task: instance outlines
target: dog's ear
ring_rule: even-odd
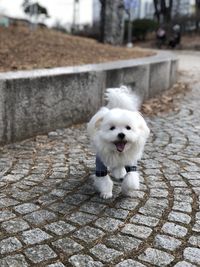
[[[109,110],[106,108],[104,107],[102,108],[92,117],[87,126],[87,128],[88,132],[91,137],[95,135],[100,128],[100,127],[105,115]]]
[[[141,122],[139,126],[139,130],[140,129],[146,138],[148,138],[149,134],[150,134],[150,130],[147,125],[145,121],[144,120],[142,121]]]
[[[143,136],[147,139],[149,137],[150,131],[145,121],[143,122],[145,123],[141,123],[139,126],[140,131],[141,130]]]
[[[135,113],[136,115],[137,117],[138,115],[138,119],[137,119],[139,123],[138,124],[138,129],[140,130],[143,137],[148,138],[149,134],[150,134],[150,130],[147,125],[147,124],[142,115],[140,112]]]
[[[143,117],[140,113],[137,113],[138,117],[139,115],[138,122],[139,120],[138,129],[140,130],[143,137],[148,138],[148,137],[150,133],[150,129],[148,127],[146,122]]]
[[[100,127],[101,122],[103,121],[103,117],[99,118],[98,119],[95,123],[95,128],[98,130]]]

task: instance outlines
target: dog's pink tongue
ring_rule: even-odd
[[[124,150],[125,146],[126,143],[122,142],[118,142],[114,144],[116,145],[116,147],[119,152],[122,152]]]

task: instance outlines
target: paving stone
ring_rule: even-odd
[[[98,214],[103,211],[106,207],[107,206],[99,203],[94,203],[90,202],[92,203],[86,203],[81,206],[80,206],[79,210],[85,212],[93,214]]]
[[[64,197],[66,195],[67,191],[62,189],[53,189],[50,193],[50,195],[54,196],[52,197],[60,198]]]
[[[196,234],[194,237],[194,235],[190,237],[188,241],[189,243],[198,248],[200,248],[200,235],[196,236]]]
[[[75,255],[70,257],[69,260],[69,262],[73,265],[71,266],[78,267],[102,267],[103,265],[102,263],[98,261],[94,261],[91,256],[81,254],[79,255]]]
[[[193,187],[193,191],[194,191],[196,195],[200,195],[200,187]]]
[[[17,190],[19,191],[13,193],[12,196],[17,199],[23,201],[29,201],[39,196],[39,194],[37,193],[33,193],[32,191],[32,193],[20,190]]]
[[[174,195],[181,195],[183,193],[183,189],[181,188],[174,188]],[[190,188],[184,188],[184,195],[188,196],[187,195],[189,196],[192,195],[192,192]]]
[[[118,219],[126,219],[129,213],[129,211],[128,210],[120,209],[111,208],[107,208],[105,211],[105,215],[111,217]]]
[[[78,193],[86,195],[94,195],[96,192],[94,186],[93,187],[92,183],[90,184],[86,184],[81,186],[81,187],[78,191]],[[88,164],[87,166],[89,167]],[[92,166],[91,167],[92,169]]]
[[[69,238],[65,237],[65,238],[60,239],[54,242],[52,242],[52,245],[56,248],[60,250],[68,255],[72,255],[74,253],[81,251],[83,248],[83,246],[82,246],[73,240]]]
[[[157,218],[143,215],[139,214],[137,214],[133,216],[130,220],[131,223],[142,224],[146,226],[153,227],[157,225],[159,221]]]
[[[141,255],[140,254],[138,258],[143,261],[147,262],[153,265],[154,266],[169,266],[170,263],[174,260],[174,256],[171,255],[167,253],[157,249],[152,248],[148,248]]]
[[[113,236],[112,236],[105,239],[106,244],[110,247],[112,247],[118,250],[126,252],[131,251],[134,249],[137,249],[139,245],[140,245],[142,241],[133,237],[126,236],[118,234]]]
[[[165,198],[160,199],[158,198],[152,197],[147,200],[145,205],[152,207],[160,208],[164,208],[168,207],[169,203],[169,201]]]
[[[36,229],[33,229],[26,231],[22,233],[22,238],[23,242],[29,245],[30,244],[34,244],[42,242],[51,238],[53,236],[51,236],[45,232],[38,228],[34,228]]]
[[[180,222],[185,224],[189,224],[191,220],[191,217],[187,214],[179,212],[171,211],[168,216],[168,219],[171,221]]]
[[[89,242],[94,241],[102,237],[105,233],[99,229],[88,226],[85,226],[74,233],[73,236],[77,238],[86,242]]]
[[[0,208],[8,207],[13,206],[18,204],[19,202],[11,198],[9,198],[5,197],[7,198],[1,198],[0,201]]]
[[[63,221],[59,221],[52,223],[45,226],[45,229],[48,230],[57,235],[62,235],[67,234],[72,231],[76,229],[75,227]]]
[[[7,232],[11,234],[26,230],[30,228],[29,224],[25,221],[23,219],[18,218],[8,221],[2,223],[1,227],[7,231]]]
[[[184,227],[176,224],[174,223],[173,223],[168,222],[164,224],[162,228],[162,230],[164,233],[172,235],[178,237],[184,237],[187,233],[188,229],[187,231],[187,228]]]
[[[197,266],[192,264],[185,261],[181,261],[179,262],[175,265],[173,266],[176,267],[197,267]]]
[[[158,189],[160,188],[156,189],[158,188],[154,189],[155,188],[151,189],[150,190],[150,196],[153,197],[157,197],[157,198],[161,197],[161,198],[169,196],[168,195],[168,191],[165,189]]]
[[[187,184],[183,181],[170,181],[171,186],[174,187],[187,187]]]
[[[149,237],[152,232],[152,229],[148,227],[144,226],[141,226],[133,224],[126,224],[124,228],[120,231],[125,234],[129,234],[136,237],[143,239],[145,239]]]
[[[30,213],[40,208],[39,206],[32,203],[25,203],[14,207],[15,211],[16,211],[21,214],[25,214]]]
[[[80,204],[87,200],[89,197],[85,195],[81,194],[75,194],[72,196],[68,196],[70,197],[65,198],[65,201],[66,203],[78,206],[80,206]]]
[[[71,210],[75,209],[75,206],[74,205],[70,205],[66,203],[52,203],[54,204],[50,204],[48,207],[48,209],[49,209],[55,212],[55,213],[57,212],[64,215],[69,214]]]
[[[97,218],[96,216],[89,214],[81,212],[74,212],[76,213],[72,213],[70,217],[67,219],[70,221],[76,223],[80,225],[84,225],[88,223],[89,223]]]
[[[15,254],[15,255],[4,257],[6,258],[0,259],[0,266],[3,267],[28,267],[29,265],[26,261],[24,256],[20,254]]]
[[[146,175],[160,175],[161,173],[159,169],[146,169],[145,172]],[[156,185],[156,187],[157,187],[157,186]]]
[[[183,212],[188,212],[189,214],[192,210],[191,204],[186,202],[182,202],[174,201],[174,205],[173,205],[172,209],[175,210]]]
[[[196,220],[200,220],[200,212],[197,212],[195,218]]]
[[[21,248],[22,248],[22,244],[21,243],[17,238],[13,237],[9,237],[9,238],[1,240],[0,243],[0,254],[3,254],[12,252],[17,250]]]
[[[139,209],[139,212],[144,215],[151,216],[158,218],[163,217],[161,216],[165,213],[165,209],[163,208],[159,208],[158,210],[158,208],[147,205],[144,206]]]
[[[39,195],[42,194],[46,193],[48,190],[48,188],[44,186],[40,186],[42,185],[38,186],[35,186],[31,188],[29,192],[30,192],[30,194],[34,193]]]
[[[102,217],[97,220],[96,219],[95,226],[96,226],[101,228],[106,231],[111,232],[117,230],[121,225],[122,227],[123,222],[120,220],[115,219],[107,217]]]
[[[191,203],[193,202],[193,198],[190,196],[185,195],[181,194],[175,194],[174,196],[174,200],[181,202],[181,201]]]
[[[117,267],[146,267],[146,265],[140,263],[134,260],[130,259],[126,260],[125,260],[121,262],[114,266]]]
[[[154,245],[158,248],[162,249],[162,248],[172,251],[176,250],[177,248],[181,246],[182,242],[179,240],[170,236],[164,235],[156,235],[155,240],[154,239],[155,244]]]
[[[117,201],[116,208],[120,208],[128,210],[134,210],[139,203],[139,201],[135,199],[127,198],[129,199],[124,198],[126,199],[123,199],[118,202]]]
[[[189,183],[194,187],[200,187],[200,181],[198,180],[190,180]]]
[[[195,233],[196,232],[200,233],[200,220],[196,221],[196,222],[193,227],[192,229]]]
[[[38,245],[33,247],[25,249],[25,254],[29,260],[36,264],[36,263],[40,263],[47,260],[52,259],[57,257],[56,253],[47,245]]]
[[[0,198],[5,198],[6,196],[6,194],[4,193],[0,193]]]
[[[20,174],[16,175],[18,174],[9,174],[5,176],[2,178],[2,181],[4,181],[8,183],[10,182],[14,182],[18,181],[23,178],[24,175]]]
[[[102,244],[97,244],[99,245],[94,246],[90,251],[93,255],[101,261],[108,263],[110,263],[117,258],[122,255],[123,255],[123,253],[118,251],[114,249],[111,249]]]
[[[17,216],[16,215],[10,211],[8,210],[2,210],[4,211],[0,211],[0,222],[2,222],[13,218]]]
[[[55,219],[56,217],[57,216],[53,213],[46,210],[37,210],[39,211],[35,211],[24,216],[24,219],[31,223],[35,225],[40,225],[51,221]]]
[[[200,262],[200,249],[198,248],[190,247],[186,247],[188,248],[185,248],[183,253],[184,259],[196,264],[199,264]]]

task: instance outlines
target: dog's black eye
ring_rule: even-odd
[[[130,126],[126,126],[127,131],[128,130],[131,130],[131,127]]]
[[[114,130],[115,128],[115,126],[111,126],[110,129],[110,130]]]

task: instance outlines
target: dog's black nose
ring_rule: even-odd
[[[125,135],[124,133],[119,133],[118,136],[118,138],[123,139],[124,139]]]

